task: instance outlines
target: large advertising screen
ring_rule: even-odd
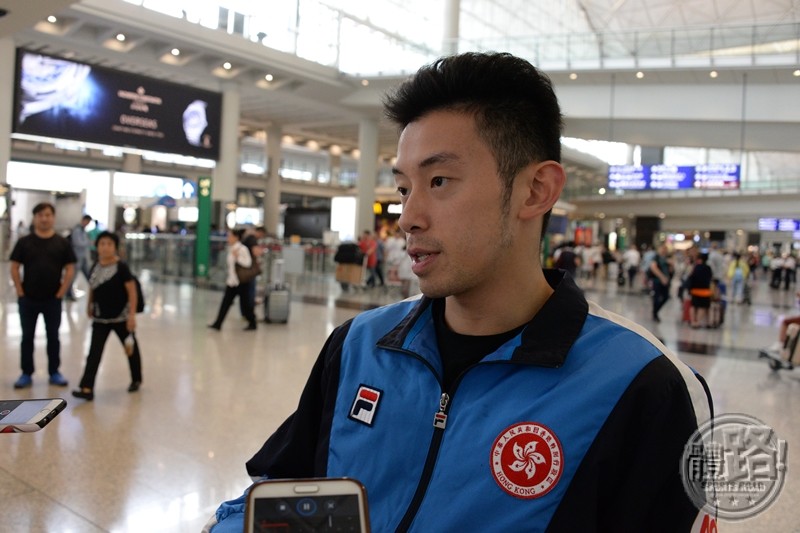
[[[221,106],[221,94],[132,74],[18,49],[13,132],[24,134],[157,151],[217,160],[219,156]]]
[[[697,189],[738,189],[740,180],[740,166],[736,164],[709,164],[692,166],[665,165],[617,165],[609,167],[608,186],[612,189],[641,190],[674,190]]]

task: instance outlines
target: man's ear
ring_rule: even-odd
[[[550,210],[556,203],[562,191],[566,181],[565,169],[556,161],[549,160],[543,162],[533,163],[522,171],[524,176],[523,182],[526,188],[526,198],[519,214],[520,218],[530,219],[542,215]]]

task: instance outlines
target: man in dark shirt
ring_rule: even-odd
[[[15,389],[31,387],[34,370],[33,356],[35,328],[39,313],[43,315],[46,329],[49,381],[52,385],[67,386],[68,382],[60,373],[60,343],[58,335],[61,320],[62,300],[73,278],[76,258],[68,240],[55,233],[55,209],[52,204],[44,202],[36,205],[33,210],[33,232],[18,240],[11,254],[11,276],[16,289],[22,331],[21,352],[21,364],[22,374],[14,384]],[[22,276],[19,267],[23,267]]]

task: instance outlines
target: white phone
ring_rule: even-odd
[[[59,398],[50,399],[34,399],[0,400],[0,433],[34,432],[43,428],[59,413],[67,406],[66,400]]]
[[[370,533],[366,489],[359,481],[349,478],[309,478],[307,479],[285,479],[261,481],[253,485],[248,495],[246,506],[245,533],[253,533],[338,532],[361,533]]]

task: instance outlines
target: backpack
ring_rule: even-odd
[[[136,276],[132,274],[132,278],[135,284],[136,288],[137,296],[137,300],[136,313],[141,313],[144,311],[145,305],[144,297],[141,285],[139,280]]]

